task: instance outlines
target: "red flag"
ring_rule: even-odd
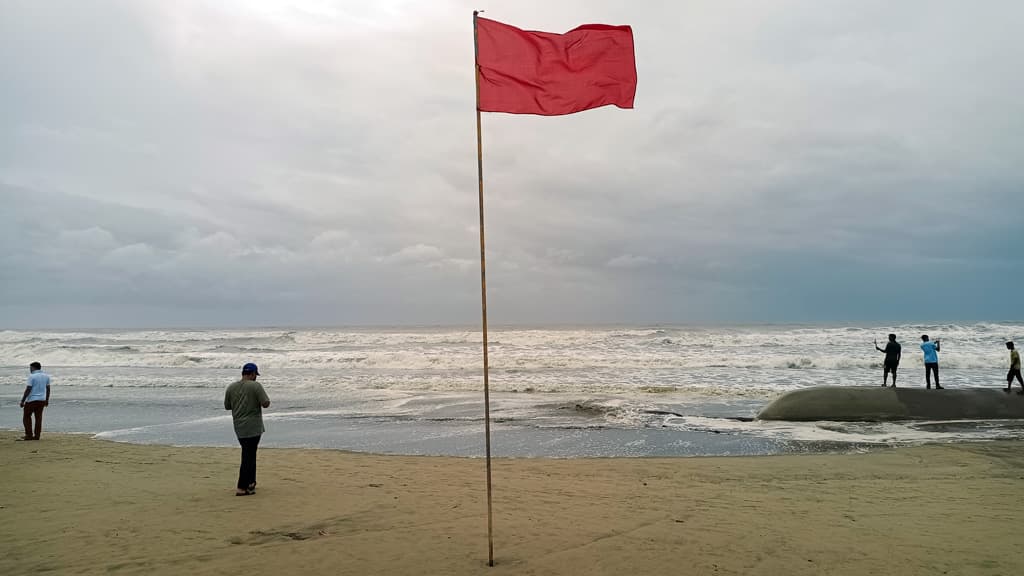
[[[583,25],[564,34],[526,31],[495,21],[477,17],[477,64],[479,72],[479,111],[545,115],[563,115],[608,105],[629,109],[633,107],[637,79],[632,31],[629,26],[614,26],[597,24]]]

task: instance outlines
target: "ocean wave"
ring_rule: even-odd
[[[664,422],[665,426],[681,430],[746,435],[792,441],[870,445],[915,445],[933,442],[970,441],[987,441],[995,439],[1018,439],[1024,437],[1024,432],[1017,421],[1006,421],[904,422],[783,422],[697,416],[668,416]]]
[[[404,351],[364,350],[347,352],[293,351],[289,352],[230,349],[207,351],[149,351],[135,347],[81,348],[54,347],[44,350],[0,352],[0,366],[19,366],[31,359],[49,366],[76,367],[129,367],[152,368],[192,366],[227,369],[252,361],[282,369],[305,368],[330,368],[334,366],[358,366],[365,369],[408,371],[445,371],[454,372],[477,371],[482,365],[479,351],[457,350],[435,351],[413,350]],[[563,350],[513,351],[491,350],[489,357],[491,370],[514,374],[527,374],[541,372],[668,370],[700,371],[827,371],[839,373],[882,370],[881,357],[876,355],[795,357],[781,355],[751,356],[634,354],[610,352],[602,355],[572,355]],[[983,370],[1005,367],[1007,360],[1002,353],[992,352],[973,356],[949,353],[940,359],[940,368],[948,370],[970,369]],[[923,367],[923,361],[915,356],[900,363],[903,370],[915,370]]]
[[[1024,325],[985,323],[972,325],[907,325],[895,327],[808,326],[728,327],[723,328],[649,327],[604,329],[494,330],[489,353],[492,371],[525,378],[542,373],[561,373],[564,378],[579,378],[579,373],[624,375],[664,370],[682,372],[779,374],[786,378],[804,378],[793,373],[829,372],[843,379],[864,371],[881,371],[882,356],[874,350],[873,341],[894,330],[904,341],[903,371],[920,369],[923,361],[912,338],[926,331],[944,340],[939,362],[943,370],[992,370],[1005,366],[1007,359],[1003,342],[1008,338],[1024,338]],[[471,373],[481,370],[480,334],[466,329],[403,330],[272,330],[42,332],[0,330],[0,366],[22,366],[35,359],[47,366],[234,369],[251,360],[275,369],[354,369],[384,372]],[[672,386],[672,382],[649,382],[645,385]]]

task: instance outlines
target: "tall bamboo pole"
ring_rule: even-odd
[[[474,69],[476,92],[476,111],[478,186],[480,258],[483,358],[485,429],[487,508],[488,550],[488,565],[493,567],[492,475],[489,394],[488,333],[487,313],[484,204],[484,192],[480,98],[480,86],[479,53],[477,21],[479,11],[473,11],[474,48]]]

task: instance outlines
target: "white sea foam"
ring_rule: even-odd
[[[980,324],[972,326],[912,326],[871,328],[744,327],[738,328],[707,328],[535,330],[492,330],[490,340],[496,368],[645,367],[655,365],[689,368],[713,367],[854,369],[877,366],[882,358],[872,349],[872,340],[891,330],[904,333],[905,362],[914,363],[919,355],[917,334],[925,331],[944,340],[943,364],[951,368],[984,366],[1005,355],[1001,347],[1005,340],[1024,333],[1024,325]],[[480,334],[474,331],[438,329],[415,331],[246,331],[214,330],[204,331],[0,332],[0,365],[21,366],[26,357],[45,359],[49,364],[67,366],[119,366],[174,367],[184,363],[207,363],[213,367],[236,367],[238,360],[267,354],[282,368],[321,364],[358,363],[384,368],[477,367],[480,353]]]
[[[642,327],[567,329],[495,329],[490,334],[492,385],[497,391],[530,390],[546,393],[673,395],[731,398],[767,398],[782,391],[820,384],[871,384],[879,379],[882,355],[873,349],[873,339],[884,340],[888,332],[898,333],[905,348],[901,376],[904,382],[920,380],[921,353],[917,345],[921,332],[943,340],[940,365],[950,382],[959,385],[991,385],[999,380],[1007,362],[1004,340],[1024,335],[1024,324],[976,324],[958,325],[859,327],[837,326]],[[36,359],[50,369],[76,374],[74,379],[64,378],[61,384],[118,387],[220,387],[226,370],[237,370],[244,362],[257,361],[266,377],[284,387],[325,390],[386,389],[447,392],[474,390],[480,386],[481,338],[476,330],[438,328],[411,330],[180,330],[65,332],[0,331],[0,367],[19,368]],[[111,368],[137,369],[112,374]]]
[[[925,332],[944,341],[940,356],[944,386],[1003,386],[1008,357],[1004,341],[1024,337],[1024,324],[980,324],[968,325],[871,327],[815,326],[586,328],[582,329],[497,329],[490,331],[491,411],[495,425],[506,431],[528,429],[555,440],[576,435],[575,430],[620,439],[615,430],[643,431],[667,442],[690,442],[694,435],[710,438],[748,437],[762,443],[846,443],[878,445],[1017,437],[1024,435],[1020,423],[794,423],[746,421],[771,398],[785,391],[818,385],[877,385],[881,379],[881,356],[871,342],[897,332],[905,349],[899,384],[919,387],[922,377],[919,335]],[[297,443],[309,442],[308,426],[330,435],[348,429],[364,449],[381,450],[376,439],[362,436],[365,427],[386,431],[390,442],[399,442],[407,424],[417,434],[454,434],[453,430],[478,430],[482,413],[482,351],[479,331],[440,328],[411,330],[190,330],[35,332],[0,330],[0,404],[17,402],[30,361],[39,360],[53,376],[60,404],[64,430],[98,432],[109,439],[177,443],[232,442],[226,415],[221,410],[222,391],[245,362],[256,361],[274,404],[265,419],[277,430],[291,430]],[[745,450],[731,443],[715,450]],[[618,447],[611,454],[629,453],[629,447]]]
[[[683,430],[746,435],[783,440],[824,443],[831,442],[854,444],[879,445],[921,444],[933,442],[940,442],[1005,439],[1015,439],[1024,437],[1024,431],[1009,421],[978,421],[846,422],[796,422],[744,420],[695,416],[667,416],[664,421],[665,426]]]

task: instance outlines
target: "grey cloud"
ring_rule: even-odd
[[[489,307],[496,322],[640,322],[977,317],[999,319],[1005,287],[1024,278],[1012,238],[1018,235],[1024,124],[1016,59],[1024,44],[1010,23],[1022,21],[1024,8],[1013,2],[991,2],[983,9],[961,2],[808,1],[664,4],[654,9],[609,2],[519,3],[489,7],[488,16],[527,28],[562,31],[589,20],[634,25],[640,82],[636,110],[601,109],[561,118],[484,115]],[[460,2],[94,2],[8,2],[0,5],[0,55],[0,97],[0,325],[474,323],[480,306],[470,5]],[[942,286],[942,302],[918,294],[919,283]],[[879,286],[901,291],[879,305]]]
[[[651,265],[657,263],[654,259],[644,256],[640,256],[629,254],[617,256],[607,262],[607,266],[613,268],[637,268]]]

